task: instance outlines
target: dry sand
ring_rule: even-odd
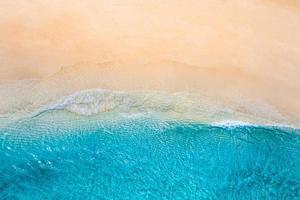
[[[0,2],[0,80],[0,112],[4,113],[38,107],[79,90],[91,88],[102,88],[122,90],[156,90],[172,92],[189,92],[199,94],[234,109],[238,112],[251,112],[255,117],[261,108],[257,105],[257,112],[253,111],[253,104],[268,105],[283,117],[283,122],[300,125],[300,3],[295,0],[251,0],[247,1],[237,0],[219,0],[201,1],[197,0],[177,1],[147,1],[130,0],[120,1],[101,0],[71,1],[55,1],[51,0],[11,1],[5,0]],[[280,120],[279,118],[265,113],[265,118]],[[35,80],[11,81],[21,79],[39,79]]]

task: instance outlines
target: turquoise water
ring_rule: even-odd
[[[86,118],[67,120],[51,120],[31,119],[3,126],[0,130],[0,199],[44,200],[51,199],[200,199],[300,199],[300,132],[296,130],[267,127],[253,127],[249,126],[221,127],[188,122],[172,121],[165,121],[153,118],[136,117],[132,118],[106,119]]]

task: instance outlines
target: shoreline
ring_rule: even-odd
[[[71,97],[75,99],[66,110],[79,114],[91,113],[91,115],[113,111],[118,111],[117,107],[121,106],[123,110],[131,110],[130,105],[122,105],[125,101],[138,103],[139,109],[149,106],[147,111],[160,111],[161,107],[168,108],[167,112],[162,112],[165,116],[174,117],[178,119],[189,119],[206,123],[217,123],[223,121],[240,121],[246,123],[262,125],[285,125],[299,127],[299,118],[295,115],[290,115],[286,110],[297,110],[296,104],[287,104],[289,109],[280,110],[281,104],[275,104],[266,100],[264,96],[277,97],[270,88],[263,88],[260,82],[237,68],[222,70],[211,68],[201,68],[172,61],[161,61],[143,64],[121,63],[104,63],[100,64],[82,63],[66,68],[46,79],[40,80],[4,81],[0,82],[0,94],[7,97],[0,102],[0,115],[13,118],[14,115],[22,114],[27,115],[53,105],[62,102]],[[100,91],[109,91],[103,97]],[[145,106],[143,101],[148,101],[151,103]],[[116,103],[116,109],[111,107],[112,103]],[[86,93],[92,92],[87,99]],[[120,98],[117,93],[123,93]],[[93,108],[85,110],[89,106]]]
[[[258,121],[240,121],[232,119],[233,120],[224,120],[206,121],[195,118],[182,117],[178,118],[163,113],[123,113],[117,112],[103,113],[99,113],[92,115],[81,115],[65,110],[49,110],[37,116],[28,115],[24,115],[14,116],[16,118],[11,118],[11,116],[7,118],[0,118],[0,129],[14,129],[17,127],[27,126],[29,124],[39,124],[43,126],[47,124],[54,128],[59,127],[63,129],[69,126],[72,127],[84,127],[86,123],[89,124],[99,124],[108,122],[113,123],[117,123],[120,121],[126,121],[153,120],[158,121],[164,123],[179,123],[195,124],[200,125],[205,127],[220,128],[230,129],[247,128],[258,128],[275,129],[279,129],[283,131],[297,131],[294,133],[299,133],[300,127],[289,124],[271,123],[261,123]]]

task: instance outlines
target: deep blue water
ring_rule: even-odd
[[[211,199],[300,199],[300,136],[297,130],[266,127],[219,127],[188,122],[162,121],[157,119],[145,118],[106,120],[85,118],[77,121],[44,121],[34,119],[4,126],[0,130],[0,199],[24,199],[28,200],[65,199]]]

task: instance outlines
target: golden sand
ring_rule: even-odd
[[[114,1],[107,0],[67,1],[38,0],[34,1],[0,1],[0,80],[1,113],[10,112],[38,107],[79,90],[91,88],[102,88],[120,90],[155,90],[171,92],[189,92],[199,94],[225,106],[232,107],[238,112],[251,112],[254,116],[258,114],[252,111],[253,104],[269,105],[285,119],[293,124],[300,125],[300,4],[295,0],[251,0],[247,1],[235,0],[223,1],[219,0],[201,1],[197,0],[177,1],[140,1],[136,0]],[[39,79],[28,81],[7,81],[20,79]],[[264,115],[272,120],[274,116]]]

